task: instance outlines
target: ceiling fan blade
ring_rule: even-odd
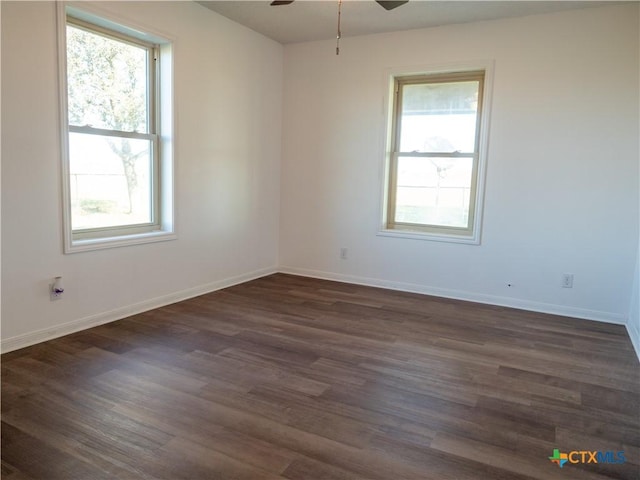
[[[407,3],[408,3],[409,0],[386,1],[387,0],[376,0],[377,3],[387,10],[391,10]]]
[[[288,5],[292,3],[293,3],[294,0],[273,0],[270,5],[273,6]]]

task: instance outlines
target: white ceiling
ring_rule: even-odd
[[[342,11],[342,36],[345,37],[453,24],[554,12],[572,9],[599,6],[621,2],[601,1],[486,1],[482,0],[456,1],[411,0],[406,4],[390,11],[384,9],[373,0],[343,0]],[[338,0],[296,0],[293,4],[281,6],[270,6],[270,1],[243,1],[226,0],[222,1],[197,1],[202,5],[222,15],[283,44],[336,38]]]

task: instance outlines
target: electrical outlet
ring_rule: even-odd
[[[49,284],[50,300],[53,301],[60,299],[64,291],[64,287],[63,280],[62,276],[57,276],[53,279],[53,283]]]
[[[63,296],[59,293],[56,293],[54,290],[54,283],[50,283],[49,286],[50,301],[56,301],[61,299],[62,297]]]
[[[348,248],[344,247],[343,247],[341,248],[340,249],[340,259],[345,260],[348,258]]]
[[[573,274],[566,273],[562,275],[562,281],[561,286],[564,288],[573,288],[573,284],[574,276]]]

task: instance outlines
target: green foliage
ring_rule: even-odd
[[[69,122],[73,125],[90,125],[96,127],[124,131],[147,132],[146,120],[146,57],[147,53],[145,49],[115,40],[72,26],[67,27],[67,69]]]
[[[117,206],[115,201],[107,200],[88,199],[84,199],[80,201],[80,208],[83,214],[90,214],[101,213],[110,214],[114,212]]]
[[[129,132],[148,132],[147,117],[147,99],[148,95],[147,78],[147,49],[107,37],[69,24],[67,30],[67,72],[69,121],[71,125],[84,126]],[[127,181],[130,209],[132,193],[138,184],[135,166],[136,161],[142,153],[133,153],[129,139],[118,137],[106,137],[110,148],[121,159]]]

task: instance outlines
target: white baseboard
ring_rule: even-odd
[[[638,331],[637,326],[632,325],[631,323],[627,323],[626,326],[629,337],[634,348],[639,361],[640,361],[640,331]]]
[[[337,273],[281,266],[278,270],[283,273],[343,282],[367,286],[380,287],[389,289],[435,296],[460,300],[506,307],[577,318],[615,324],[626,325],[626,317],[620,314],[545,303],[491,295],[482,294],[458,290],[446,289],[423,285],[341,274]]]
[[[191,298],[279,272],[275,266],[254,271],[191,288],[123,307],[64,323],[51,328],[44,329],[4,339],[0,343],[0,352],[5,353],[76,332],[124,318],[147,311]]]
[[[510,298],[435,287],[416,284],[364,277],[292,267],[279,267],[274,266],[202,285],[94,315],[64,323],[51,328],[44,329],[4,339],[0,343],[0,352],[5,353],[103,324],[235,285],[279,272],[302,276],[343,282],[367,286],[380,287],[389,289],[507,307],[616,324],[626,325],[632,343],[640,360],[640,333],[632,326],[628,324],[625,317],[619,314]]]

